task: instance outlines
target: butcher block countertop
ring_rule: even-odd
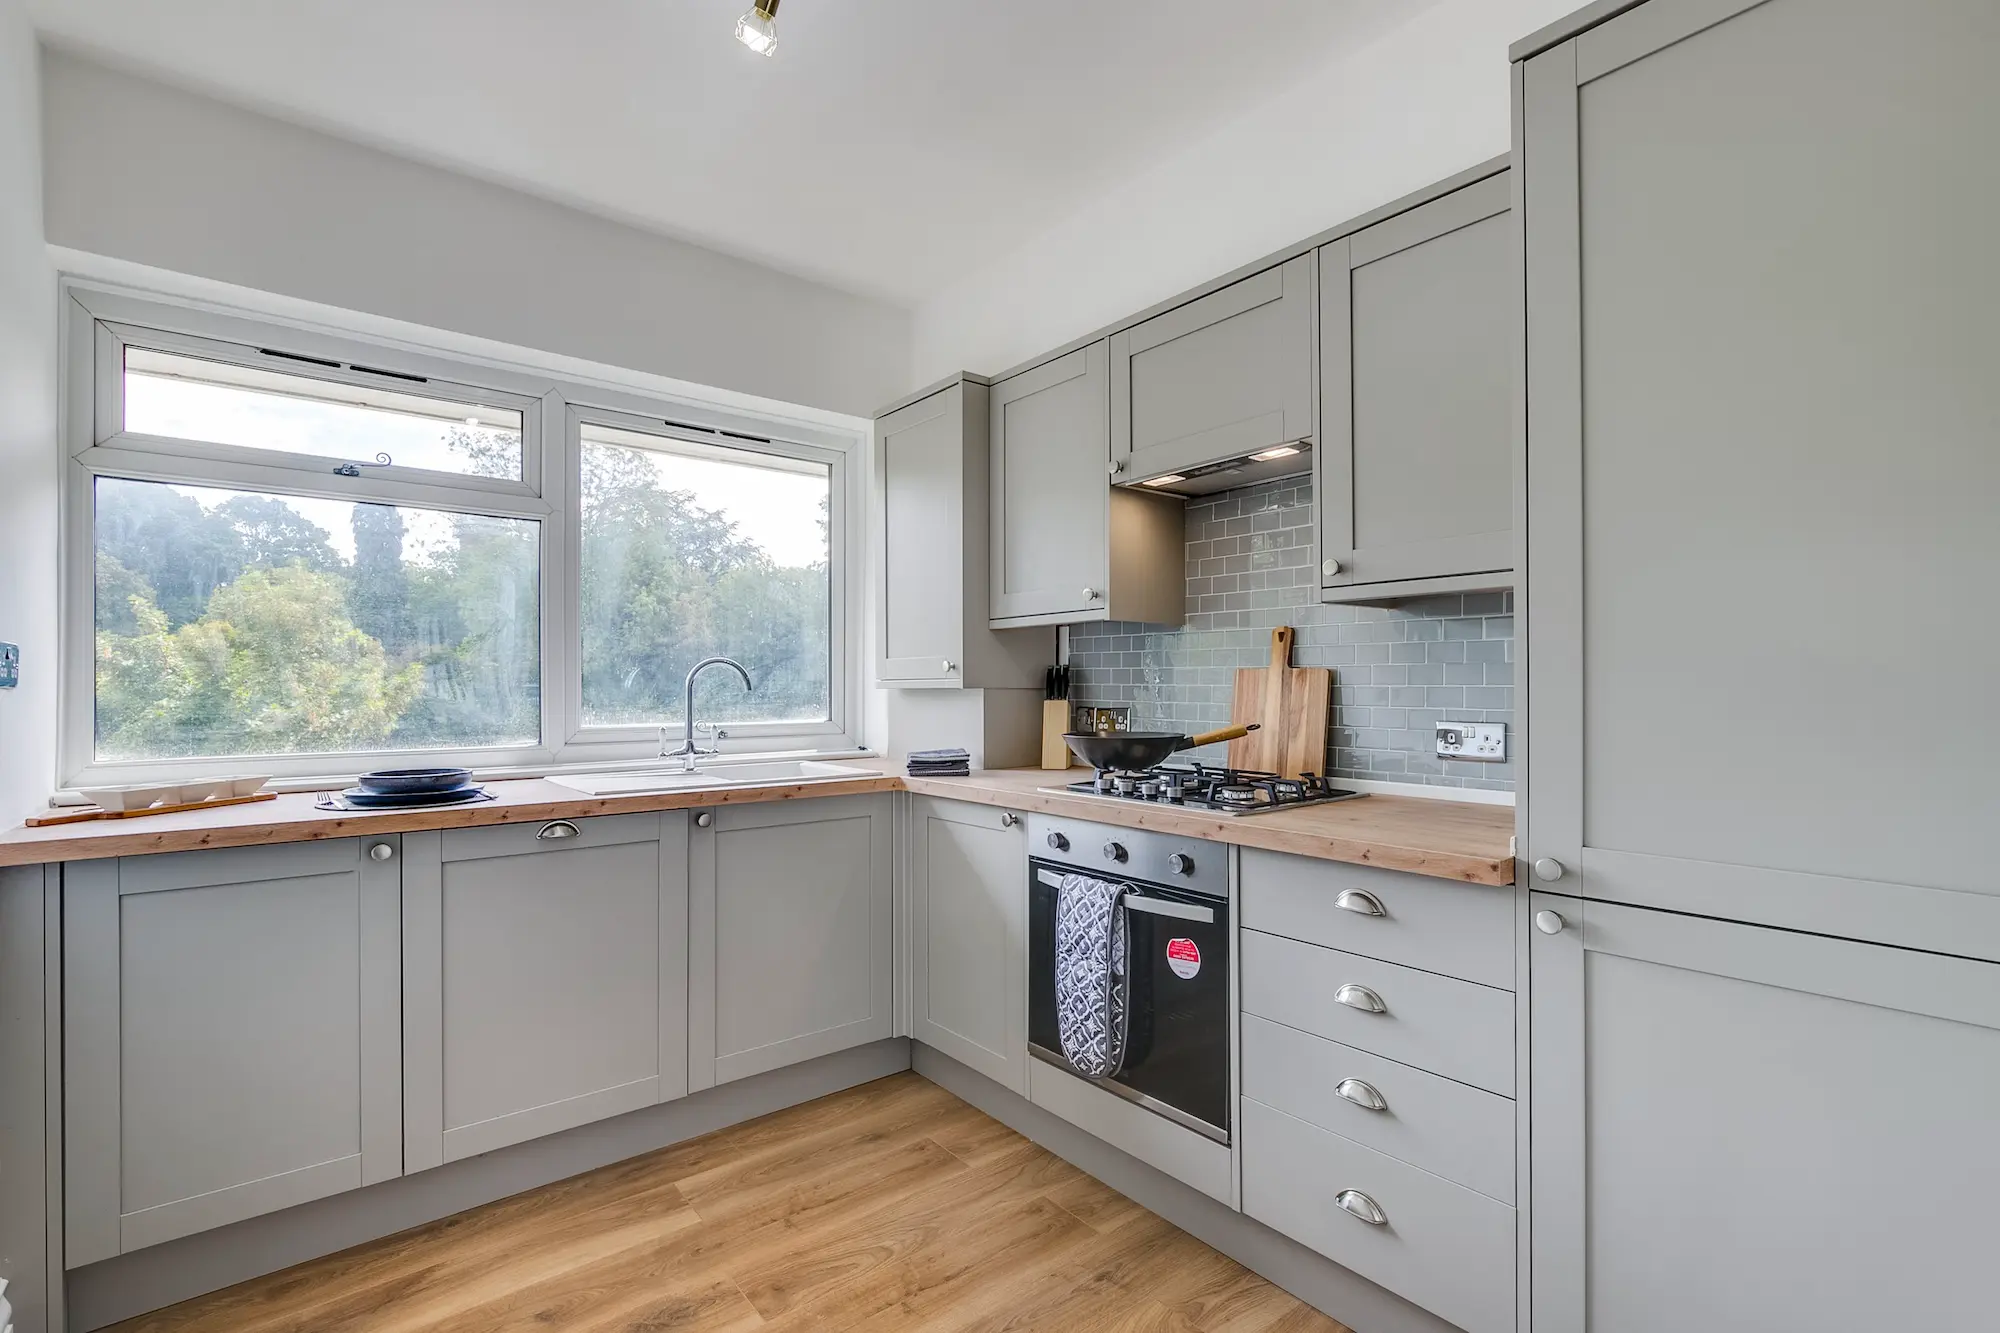
[[[1071,817],[1353,864],[1363,864],[1477,884],[1510,885],[1515,881],[1511,846],[1516,817],[1513,807],[1414,797],[1373,794],[1358,799],[1258,815],[1219,816],[1149,804],[1039,791],[1088,777],[1087,769],[1067,773],[1036,770],[984,770],[963,778],[904,778],[904,788],[920,794]]]
[[[1513,808],[1388,795],[1257,816],[1229,817],[1038,791],[1077,777],[1038,769],[981,771],[964,778],[908,778],[898,775],[593,798],[540,779],[491,782],[495,801],[437,809],[375,812],[329,812],[316,809],[313,794],[282,795],[273,801],[135,818],[12,830],[0,835],[0,867],[167,852],[249,846],[905,790],[931,796],[1060,815],[1336,861],[1370,865],[1480,884],[1512,884]]]

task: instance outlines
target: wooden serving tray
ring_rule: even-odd
[[[23,822],[26,827],[35,828],[102,820],[118,820],[276,800],[277,793],[260,792],[245,796],[235,796],[185,803],[158,805],[130,811],[109,811],[93,806],[44,815],[31,816]]]

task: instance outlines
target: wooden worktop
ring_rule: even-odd
[[[1040,791],[1086,777],[1087,771],[998,770],[977,772],[966,778],[905,778],[904,788],[916,793],[1070,817],[1348,863],[1376,866],[1478,884],[1507,885],[1515,881],[1511,847],[1515,813],[1512,807],[1389,795],[1370,795],[1356,800],[1250,816],[1219,816],[1150,804]]]
[[[329,812],[316,809],[312,794],[281,795],[274,801],[119,820],[14,830],[0,834],[0,867],[156,853],[260,845],[904,790],[932,796],[1055,814],[1343,862],[1371,865],[1481,884],[1512,884],[1511,807],[1382,795],[1306,809],[1235,818],[1039,791],[1075,777],[1038,770],[995,770],[960,778],[905,778],[900,775],[593,798],[540,779],[487,783],[498,799],[466,806],[382,812]]]

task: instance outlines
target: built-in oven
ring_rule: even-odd
[[[1075,1077],[1081,1077],[1063,1053],[1056,1001],[1057,903],[1061,882],[1068,873],[1087,874],[1123,887],[1120,901],[1127,937],[1128,1020],[1124,1060],[1116,1074],[1088,1081],[1225,1145],[1231,1137],[1231,930],[1226,848],[1221,845],[1038,815],[1032,823],[1029,877],[1029,1032],[1031,1053]]]

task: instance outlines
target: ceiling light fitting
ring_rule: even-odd
[[[778,45],[778,36],[774,20],[781,0],[756,0],[754,7],[739,18],[735,28],[735,37],[752,51],[765,56],[774,55]]]

